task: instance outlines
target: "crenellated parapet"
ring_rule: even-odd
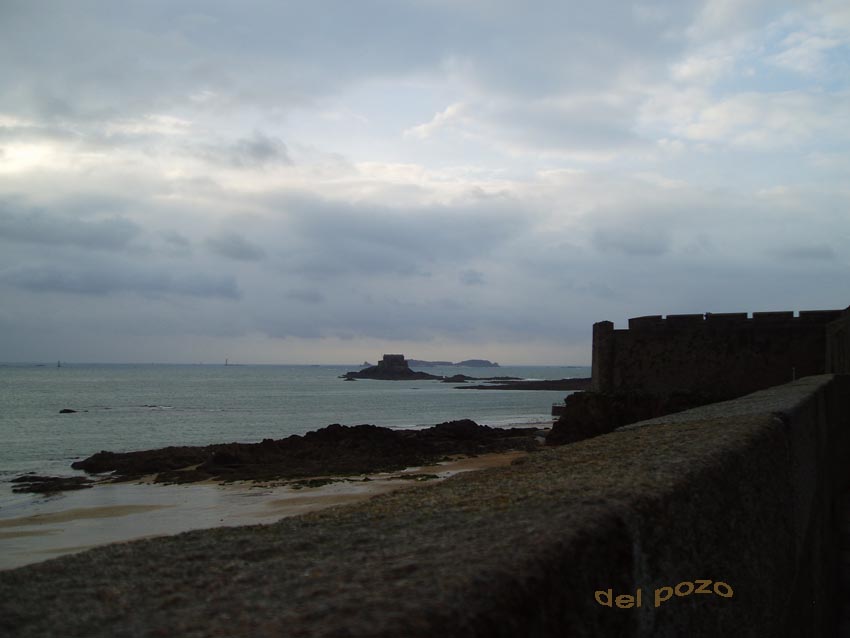
[[[762,325],[767,323],[808,324],[824,324],[838,319],[842,314],[843,310],[810,310],[797,313],[791,311],[753,312],[750,316],[747,312],[736,313],[674,314],[666,315],[652,315],[632,318],[628,320],[628,330],[653,330],[675,328],[693,328],[709,326],[717,326],[730,327],[737,325],[742,326],[755,324]]]
[[[798,378],[827,371],[827,326],[844,316],[844,310],[804,310],[798,312],[792,311],[653,315],[630,318],[626,329],[616,329],[613,323],[606,321],[595,324],[593,334],[593,383],[595,391],[645,393],[662,396],[675,392],[698,392],[718,399],[727,399]],[[829,359],[839,360],[843,355],[836,351]]]

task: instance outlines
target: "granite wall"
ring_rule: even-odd
[[[593,368],[594,390],[603,393],[626,392],[637,394],[663,395],[678,391],[695,391],[717,400],[730,398],[813,374],[826,372],[826,325],[842,316],[840,310],[802,311],[796,316],[791,312],[756,312],[749,318],[746,313],[651,316],[629,319],[629,329],[614,329],[612,322],[600,322],[593,326]]]
[[[850,309],[847,309],[840,318],[827,325],[826,332],[827,349],[826,358],[827,372],[846,374],[850,374]]]

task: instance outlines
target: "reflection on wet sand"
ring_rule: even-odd
[[[47,499],[35,506],[36,513],[16,517],[13,512],[0,512],[0,569],[8,569],[105,544],[212,527],[272,523],[280,518],[359,501],[384,492],[427,484],[459,473],[509,464],[525,452],[507,452],[444,462],[434,466],[408,469],[401,472],[332,479],[325,483],[320,480],[307,487],[292,482],[170,485],[152,485],[144,483],[99,485],[94,488]]]
[[[165,505],[125,505],[121,506],[107,506],[80,508],[71,509],[59,512],[40,514],[4,520],[0,520],[0,528],[23,526],[51,524],[83,519],[116,517],[145,512],[166,507]]]

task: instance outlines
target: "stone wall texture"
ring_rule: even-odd
[[[850,374],[850,309],[847,309],[839,319],[828,324],[826,329],[827,333],[827,352],[826,356],[827,372],[846,374]]]
[[[594,390],[598,392],[624,392],[662,395],[677,391],[694,391],[719,399],[727,399],[810,375],[821,374],[827,370],[826,355],[827,346],[826,325],[842,316],[840,310],[825,311],[779,312],[754,313],[750,318],[746,313],[652,316],[629,319],[629,329],[615,329],[611,321],[594,324],[593,363]],[[835,358],[846,356],[846,349],[835,353]]]

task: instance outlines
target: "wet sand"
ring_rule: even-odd
[[[91,489],[65,493],[45,499],[29,510],[29,515],[0,517],[0,569],[9,569],[110,543],[214,527],[273,523],[281,518],[364,500],[378,494],[400,489],[411,489],[464,472],[507,465],[527,452],[506,452],[444,462],[433,466],[407,469],[399,472],[356,476],[316,487],[298,487],[280,482],[239,482],[223,485],[212,483],[180,485],[153,485],[146,483],[99,485]],[[436,479],[427,480],[405,479],[422,474],[438,475]]]

